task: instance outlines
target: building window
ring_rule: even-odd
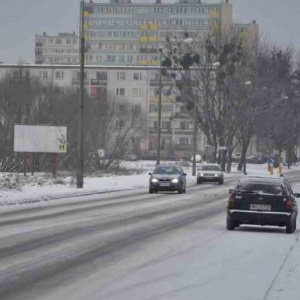
[[[137,96],[141,96],[142,92],[141,93],[141,88],[133,88],[132,91],[132,96],[137,97]]]
[[[126,73],[124,72],[117,72],[117,79],[120,80],[125,80],[126,78]]]
[[[125,96],[125,88],[116,88],[115,90],[115,94],[118,96]]]
[[[115,55],[107,55],[106,58],[106,62],[115,62],[116,58]]]
[[[107,80],[107,72],[96,72],[96,79],[101,80]]]
[[[125,121],[122,119],[117,119],[116,122],[116,127],[119,128],[124,128],[125,126]]]
[[[40,71],[39,74],[41,79],[47,79],[48,77],[48,73],[45,71]]]
[[[60,39],[55,39],[55,44],[62,44],[62,40]]]
[[[71,44],[71,39],[67,39],[66,42],[66,44],[69,44],[67,45]]]
[[[189,143],[189,141],[187,137],[180,137],[179,140],[179,144],[182,145],[188,145]]]
[[[180,124],[180,129],[183,130],[184,130],[189,128],[189,122],[183,121],[181,121]]]
[[[134,73],[133,74],[133,80],[142,80],[142,73],[138,73],[140,72],[136,73],[137,72]]]
[[[141,110],[141,105],[137,104],[133,105],[133,111],[136,112],[140,112]]]
[[[171,127],[171,122],[169,121],[162,121],[162,128],[165,129],[170,129]]]
[[[62,71],[56,71],[55,74],[55,79],[60,80],[62,80],[64,77],[64,72]]]
[[[150,112],[158,112],[158,104],[150,104]]]
[[[118,111],[121,112],[125,112],[125,105],[123,104],[119,104],[118,107]]]

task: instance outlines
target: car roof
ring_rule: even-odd
[[[175,168],[181,169],[183,168],[179,165],[175,164],[161,164],[156,166],[155,165],[154,169],[159,168],[170,168],[174,167]]]
[[[280,176],[276,176],[267,174],[258,174],[256,175],[252,174],[248,175],[248,174],[241,177],[241,181],[246,182],[244,181],[250,182],[254,182],[271,183],[281,183],[285,181],[285,178]]]

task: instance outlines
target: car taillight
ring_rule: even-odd
[[[293,206],[293,202],[291,198],[292,197],[287,197],[286,206],[287,210],[290,211],[291,211]]]
[[[229,198],[228,203],[228,207],[229,209],[233,209],[235,205],[235,195],[236,194],[232,193]]]

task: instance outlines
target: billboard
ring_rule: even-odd
[[[14,125],[14,152],[26,152],[49,153],[67,153],[67,127],[54,126],[38,125]]]

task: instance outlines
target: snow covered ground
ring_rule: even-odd
[[[0,173],[0,206],[34,203],[43,201],[47,201],[55,199],[60,199],[83,195],[88,195],[113,191],[118,191],[141,188],[147,189],[149,176],[148,173],[152,171],[155,166],[156,161],[139,161],[135,162],[127,162],[123,167],[141,172],[140,174],[118,176],[111,174],[107,174],[99,176],[85,176],[83,189],[76,189],[76,178],[73,176],[66,176],[59,172],[55,179],[51,174],[41,173],[36,173],[32,176],[29,172],[26,177],[21,173]],[[267,174],[267,164],[260,165],[254,164],[250,164],[246,166],[248,172],[261,173]],[[187,186],[195,184],[196,180],[192,175],[191,163],[183,163],[183,167],[187,174]],[[225,178],[235,177],[242,173],[236,171],[236,166],[233,164],[233,170],[230,174],[225,173]],[[289,170],[285,169],[284,172],[290,172],[300,167],[293,167]],[[275,175],[279,172],[275,170]]]
[[[83,189],[77,189],[73,178],[60,174],[55,178],[48,174],[37,173],[33,176],[29,175],[25,177],[21,174],[0,174],[0,211],[15,210],[20,214],[21,222],[5,225],[5,221],[18,221],[17,216],[3,213],[2,242],[2,251],[8,256],[0,261],[2,277],[15,273],[14,281],[18,277],[18,268],[33,267],[38,268],[39,264],[57,259],[63,261],[63,255],[69,259],[76,253],[82,255],[107,243],[112,243],[116,235],[125,240],[123,235],[131,237],[130,233],[151,232],[157,232],[145,239],[133,240],[108,254],[91,258],[84,263],[84,268],[92,268],[90,275],[61,286],[52,285],[46,281],[45,286],[49,288],[38,298],[25,298],[44,300],[62,299],[83,300],[182,300],[197,299],[216,300],[220,299],[243,300],[300,300],[300,288],[299,282],[300,272],[300,232],[298,228],[294,234],[286,235],[284,228],[256,227],[247,226],[239,228],[232,232],[225,230],[225,191],[231,184],[226,183],[226,179],[241,176],[234,165],[232,173],[225,175],[225,186],[218,186],[218,192],[224,195],[220,200],[209,202],[198,207],[208,217],[200,218],[194,222],[168,230],[156,231],[161,222],[181,220],[181,216],[188,217],[195,209],[183,211],[193,204],[200,204],[202,200],[198,195],[206,195],[214,189],[213,185],[196,186],[196,178],[191,175],[191,166],[187,165],[184,169],[188,173],[187,180],[190,187],[187,194],[173,196],[169,194],[151,195],[147,194],[149,173],[153,169],[155,162],[129,162],[127,168],[142,170],[140,174],[118,176],[110,174],[100,177],[91,176],[85,178]],[[130,189],[139,189],[146,192],[132,191],[114,193],[110,195],[115,203],[107,207],[107,195],[96,195],[98,203],[84,203],[85,199],[95,196],[83,197],[78,196]],[[182,208],[169,215],[160,215],[156,218],[142,218],[146,213],[153,209],[165,210],[165,204],[169,207],[178,205]],[[61,215],[61,210],[68,210],[68,206],[60,207],[65,202],[82,201],[77,209],[80,213]],[[121,218],[120,212],[139,216],[138,221],[130,223],[130,215],[123,215],[127,222],[105,227],[106,223]],[[247,165],[247,172],[268,174],[266,165]],[[60,239],[63,234],[73,228],[76,232],[73,239]],[[295,192],[300,192],[300,182],[294,180],[292,185]],[[95,232],[89,232],[86,224],[99,226]],[[81,276],[81,269],[73,272],[70,268],[70,278],[75,278],[76,272]],[[284,173],[299,171],[299,167],[293,166],[290,170],[284,169]],[[39,209],[22,213],[31,205]],[[45,212],[37,206],[51,205]],[[39,236],[44,243],[40,245],[35,241]],[[7,247],[16,252],[5,252]],[[44,269],[49,271],[55,264]],[[26,274],[35,274],[28,269]],[[218,213],[209,215],[211,210]],[[32,248],[25,248],[30,244]]]

